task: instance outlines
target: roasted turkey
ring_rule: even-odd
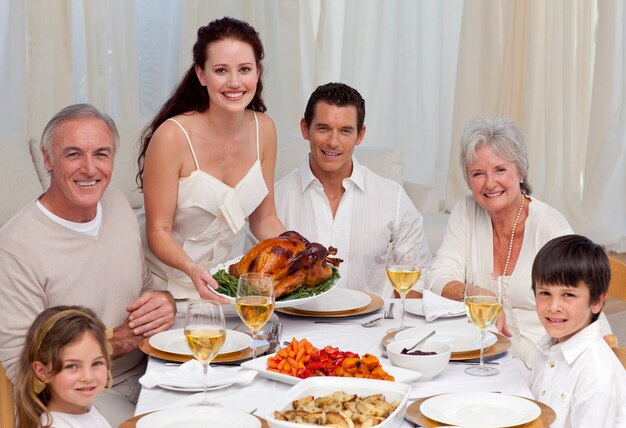
[[[337,266],[343,261],[338,258],[328,257],[336,254],[337,250],[332,247],[326,248],[320,244],[310,242],[297,232],[289,231],[274,238],[263,240],[249,250],[238,263],[232,264],[229,268],[229,273],[237,278],[242,274],[248,272],[256,272],[269,274],[274,279],[274,293],[276,299],[292,292],[302,286],[313,287],[327,280],[332,274],[332,266]]]

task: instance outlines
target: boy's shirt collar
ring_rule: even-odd
[[[601,338],[600,323],[596,321],[583,329],[567,340],[561,343],[557,343],[556,340],[547,334],[538,342],[538,348],[542,354],[547,355],[560,349],[560,351],[567,363],[571,365],[579,356],[595,342]]]

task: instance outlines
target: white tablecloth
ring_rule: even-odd
[[[400,309],[399,300],[387,300],[386,305],[391,301],[395,302],[395,319],[386,320],[372,328],[364,328],[359,325],[337,325],[312,323],[314,319],[278,314],[283,325],[282,340],[289,340],[294,336],[299,339],[306,337],[315,345],[323,346],[328,345],[337,346],[340,350],[357,352],[361,355],[368,352],[378,356],[383,364],[390,364],[386,358],[381,357],[381,341],[388,329],[399,325]],[[412,382],[411,401],[430,395],[451,392],[499,392],[521,396],[532,397],[524,378],[525,367],[507,354],[498,359],[498,375],[487,377],[478,377],[467,375],[463,370],[468,366],[459,364],[449,364],[443,372],[431,380]],[[279,396],[289,389],[289,385],[265,379],[259,375],[250,386],[234,386],[209,392],[209,399],[225,406],[249,412],[255,409],[259,416],[264,417],[270,412],[273,404]],[[201,395],[169,391],[158,387],[150,389],[142,389],[136,409],[136,415],[168,407],[178,406],[191,400],[198,400]],[[416,326],[467,323],[467,317],[439,319],[427,324],[424,318],[406,313],[405,318],[405,325]],[[349,319],[351,320],[367,320],[382,315],[382,309],[375,313]],[[150,357],[148,369],[164,365],[164,361]],[[232,328],[241,322],[237,318],[227,318],[228,327]],[[405,421],[401,427],[409,427],[412,425]]]

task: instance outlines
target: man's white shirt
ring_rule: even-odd
[[[354,159],[352,176],[343,180],[343,186],[345,190],[334,217],[322,184],[311,172],[308,156],[300,166],[275,184],[275,200],[278,217],[282,220],[287,230],[297,231],[310,241],[337,248],[337,256],[345,261],[340,265],[341,286],[373,293],[383,297],[391,297],[393,289],[386,279],[385,265],[388,247],[393,242],[416,242],[419,247],[421,263],[425,268],[431,265],[431,256],[423,229],[423,219],[400,184],[377,175]]]

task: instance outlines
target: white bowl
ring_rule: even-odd
[[[420,380],[433,378],[445,369],[450,359],[451,353],[451,346],[447,344],[435,341],[428,340],[417,348],[422,351],[433,351],[438,353],[433,355],[413,355],[401,354],[402,349],[414,346],[417,340],[411,339],[406,339],[389,343],[387,347],[388,357],[392,365],[420,372],[423,374]]]
[[[377,428],[396,427],[401,424],[411,387],[406,384],[379,380],[355,378],[335,377],[311,377],[301,381],[291,388],[277,400],[267,413],[265,417],[268,421],[271,427],[292,428],[302,428],[314,425],[301,424],[278,420],[274,419],[274,411],[285,411],[293,409],[292,402],[305,396],[312,395],[316,398],[320,396],[326,396],[338,391],[343,391],[349,394],[355,394],[359,396],[365,396],[382,393],[386,401],[390,403],[395,401],[400,403],[396,410],[387,417],[383,422],[376,426]]]

